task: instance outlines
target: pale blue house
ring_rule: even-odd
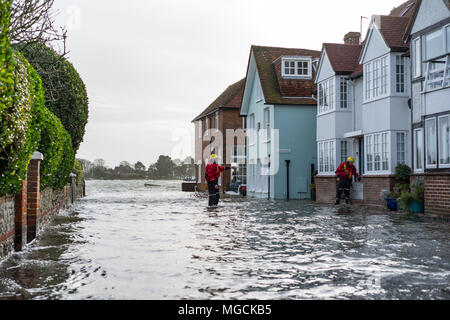
[[[246,119],[247,137],[247,151],[246,155],[247,169],[247,193],[249,197],[280,199],[310,199],[310,188],[313,172],[317,167],[316,122],[317,109],[316,88],[314,81],[316,63],[320,55],[320,51],[271,47],[252,46],[250,54],[245,87],[242,101],[241,114]]]

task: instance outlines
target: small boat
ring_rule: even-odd
[[[156,187],[160,185],[158,185],[149,183],[145,183],[144,186],[149,187]]]

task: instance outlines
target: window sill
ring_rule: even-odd
[[[436,88],[428,90],[421,91],[420,94],[424,94],[423,95],[428,93],[432,93],[433,92],[442,90],[446,89],[450,89],[450,85],[446,85],[448,86],[439,87],[441,88]]]

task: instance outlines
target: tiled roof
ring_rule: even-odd
[[[281,58],[284,56],[306,56],[316,58],[320,58],[320,52],[315,50],[257,46],[252,46],[251,49],[255,58],[258,74],[260,79],[266,104],[306,105],[309,105],[318,103],[312,97],[315,90],[314,77],[314,69],[312,79],[308,80],[298,79],[287,79],[282,77],[281,72]]]
[[[389,48],[393,51],[407,51],[409,47],[409,44],[404,42],[403,37],[406,29],[410,20],[410,17],[404,17],[384,16],[378,15],[380,16],[375,16],[375,22],[387,44]]]
[[[415,4],[417,0],[410,0],[408,1],[407,1],[401,5],[395,8],[390,12],[389,16],[395,16],[400,17],[398,16],[407,17],[411,17],[414,11],[413,9]]]
[[[216,110],[224,108],[234,108],[238,109],[241,107],[241,103],[246,80],[245,78],[231,85],[213,102],[199,115],[192,121],[196,121],[206,116]]]
[[[340,44],[324,43],[323,47],[326,52],[332,66],[336,74],[350,74],[354,72],[357,67],[359,63],[358,62],[362,47],[362,45]]]

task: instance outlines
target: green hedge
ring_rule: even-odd
[[[76,182],[77,186],[81,186],[82,185],[83,177],[83,166],[82,162],[77,159],[75,159],[74,166],[73,170],[71,171],[77,175]]]
[[[1,85],[0,110],[0,196],[17,192],[21,187],[21,183],[26,178],[27,168],[33,152],[36,150],[39,140],[39,132],[35,124],[33,108],[40,105],[43,106],[43,90],[38,81],[30,76],[31,67],[26,61],[20,53],[13,52],[8,45],[9,41],[8,35],[2,32],[1,46],[1,64],[0,81]],[[2,20],[2,25],[6,22]]]
[[[85,85],[78,73],[71,63],[51,48],[39,43],[33,43],[20,49],[33,66],[41,78],[45,89],[46,107],[59,118],[66,129],[72,137],[73,149],[77,151],[85,133],[85,129],[88,119],[88,98]]]

